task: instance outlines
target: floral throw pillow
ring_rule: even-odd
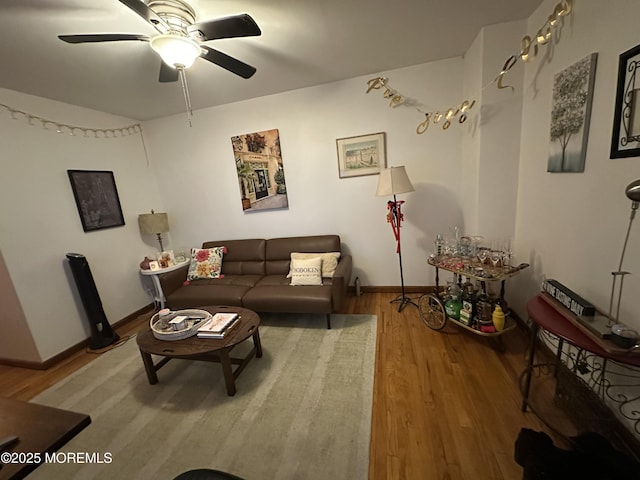
[[[191,253],[191,261],[187,277],[188,280],[222,278],[223,276],[221,273],[223,254],[226,253],[226,247],[222,246],[223,247],[215,247],[207,249],[202,249],[192,248]]]

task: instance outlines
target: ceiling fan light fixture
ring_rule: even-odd
[[[201,49],[198,43],[194,39],[173,34],[161,34],[150,39],[150,44],[154,51],[156,51],[165,63],[170,66],[175,68],[180,67],[188,69],[201,54]]]

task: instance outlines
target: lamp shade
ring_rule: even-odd
[[[169,231],[168,215],[165,213],[154,213],[152,210],[152,213],[146,214],[140,214],[138,218],[140,230],[142,234],[155,234],[164,233]]]
[[[638,179],[628,185],[625,191],[626,194],[629,199],[635,202],[636,202],[640,201],[640,179]]]
[[[150,44],[153,50],[157,52],[165,63],[170,66],[176,68],[178,67],[189,68],[200,55],[201,51],[199,44],[193,39],[173,34],[164,34],[155,36],[150,40]]]
[[[415,190],[408,177],[404,166],[400,166],[396,167],[391,167],[384,169],[380,172],[376,196],[385,196],[411,192],[415,191]]]

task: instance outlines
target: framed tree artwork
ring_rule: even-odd
[[[581,60],[568,67],[554,76],[551,117],[550,138],[550,148],[547,172],[580,172],[584,171],[595,77],[597,53],[592,53]]]
[[[113,172],[109,171],[67,170],[76,204],[83,228],[85,232],[121,226],[125,224],[116,186]]]
[[[640,64],[640,45],[622,53],[619,57],[617,88],[610,158],[620,158],[640,156],[640,79],[637,74]]]

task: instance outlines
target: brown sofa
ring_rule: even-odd
[[[208,305],[224,305],[241,306],[259,312],[316,313],[326,315],[327,328],[331,328],[331,314],[343,308],[352,271],[352,256],[341,254],[334,276],[322,279],[322,285],[290,285],[289,273],[291,252],[311,253],[342,252],[340,237],[336,235],[317,236],[292,237],[269,239],[248,239],[204,242],[202,248],[225,246],[226,250],[222,262],[222,278],[193,280],[186,284],[188,266],[160,275],[159,279],[166,299],[166,307],[173,309],[182,309]]]

